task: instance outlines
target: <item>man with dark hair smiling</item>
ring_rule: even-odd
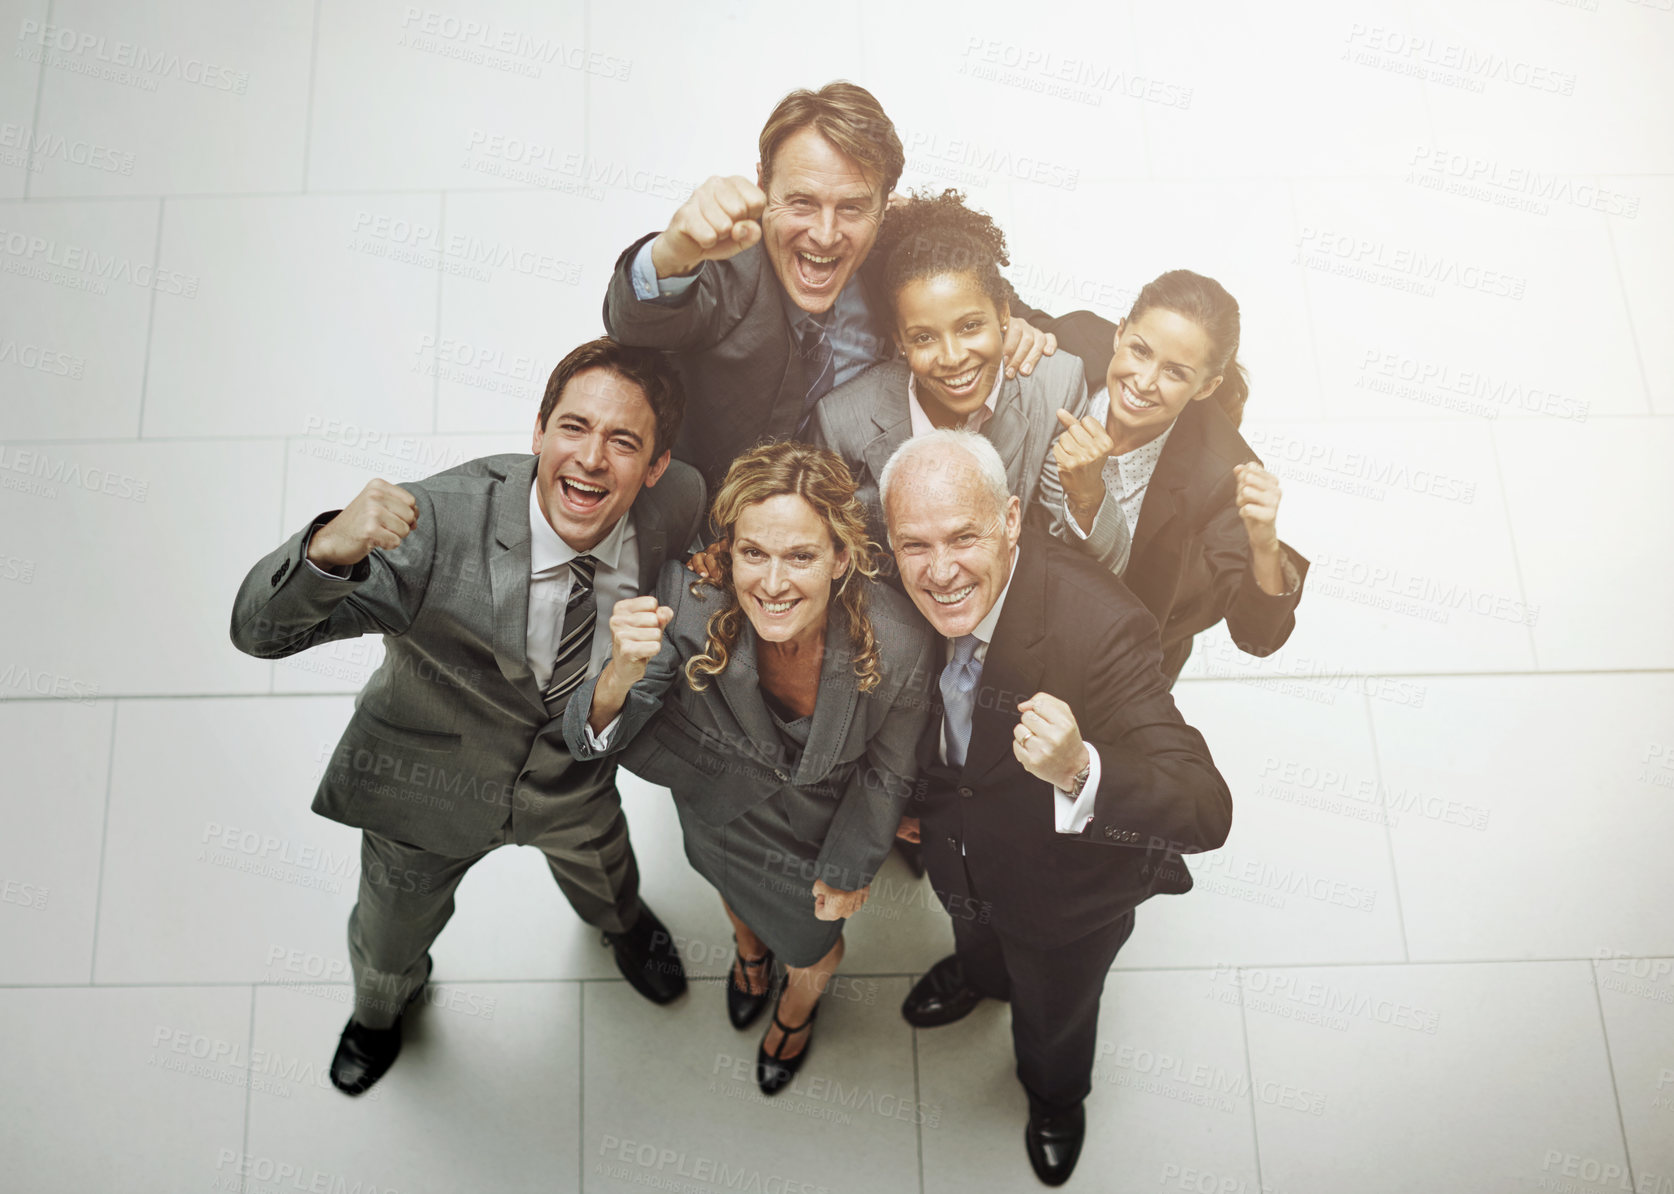
[[[921,775],[913,803],[932,886],[949,908],[989,908],[989,918],[952,917],[957,951],[934,965],[908,993],[902,1015],[916,1027],[929,1028],[960,1020],[986,996],[1010,1000],[1017,1073],[1030,1101],[1025,1149],[1038,1177],[1051,1186],[1069,1179],[1086,1132],[1082,1102],[1090,1091],[1099,1001],[1107,972],[1133,927],[1135,906],[1155,893],[1184,893],[1192,884],[1179,853],[1216,849],[1230,832],[1231,799],[1201,736],[1180,718],[1163,675],[1156,623],[1134,597],[1098,563],[1042,535],[1023,535],[1019,500],[1009,493],[1004,465],[992,443],[974,431],[935,430],[907,441],[890,457],[879,478],[889,535],[906,593],[946,642],[935,713],[920,750]]]
[[[618,340],[670,350],[689,393],[691,414],[674,454],[698,467],[714,490],[737,455],[763,438],[795,438],[824,393],[894,353],[885,305],[872,297],[863,269],[906,159],[894,126],[870,91],[838,80],[816,91],[794,90],[775,107],[759,137],[756,177],[712,177],[697,187],[663,230],[631,245],[618,260],[604,300],[604,326]],[[1027,373],[1057,342],[1014,317],[1004,344],[1008,371]]]
[[[691,468],[669,459],[685,405],[680,383],[663,354],[599,338],[571,351],[553,372],[535,423],[531,454],[484,457],[403,487],[374,478],[345,509],[322,514],[251,569],[235,601],[231,631],[235,645],[254,656],[278,659],[331,640],[382,633],[387,657],[368,682],[317,790],[314,811],[363,830],[360,885],[348,932],[356,1001],[331,1066],[332,1083],[353,1096],[373,1086],[401,1049],[401,1015],[429,979],[429,947],[452,914],[454,890],[472,864],[502,844],[541,848],[557,884],[584,921],[603,930],[622,975],[645,997],[664,1004],[685,990],[683,971],[667,930],[638,897],[638,874],[610,760],[576,761],[566,749],[560,722],[570,696],[608,657],[613,602],[650,591],[665,560],[681,558],[695,540],[704,509],[703,482]]]

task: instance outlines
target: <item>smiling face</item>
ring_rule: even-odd
[[[1210,397],[1223,379],[1220,374],[1211,372],[1215,348],[1203,326],[1182,315],[1162,308],[1152,308],[1118,325],[1114,353],[1105,377],[1111,402],[1106,426],[1122,452],[1147,443],[1169,427],[1190,402]]]
[[[881,222],[886,197],[876,176],[865,171],[811,126],[792,133],[775,151],[770,177],[763,180],[758,164],[758,183],[768,197],[761,222],[764,249],[781,284],[798,307],[814,315],[826,312],[873,245]]]
[[[797,494],[782,494],[744,507],[736,520],[731,550],[731,578],[737,599],[761,641],[778,643],[823,640],[833,583],[840,580],[849,563],[848,551],[836,548],[830,529],[811,505]]]
[[[570,547],[586,552],[598,544],[627,512],[643,486],[654,485],[669,464],[669,451],[653,459],[656,420],[652,407],[639,386],[602,367],[579,371],[565,386],[543,427],[537,420],[531,450],[539,456],[535,479],[541,507],[550,525]]]
[[[1003,360],[1004,325],[1008,318],[1007,308],[996,306],[973,273],[966,271],[913,279],[903,284],[895,296],[897,321],[896,338],[915,377],[918,397],[935,426],[958,427],[987,400]]]
[[[968,453],[955,447],[924,453],[904,463],[912,466],[912,476],[897,479],[889,491],[889,534],[906,591],[926,619],[944,636],[954,637],[972,632],[996,603],[1008,580],[1021,525],[1021,506],[1014,495],[999,509]]]

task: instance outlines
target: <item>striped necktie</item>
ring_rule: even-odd
[[[572,585],[566,606],[550,680],[543,692],[543,700],[555,716],[564,709],[569,697],[586,679],[597,612],[594,580],[597,562],[593,556],[582,554],[570,560]]]

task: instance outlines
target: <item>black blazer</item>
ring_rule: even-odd
[[[1155,892],[1184,893],[1193,883],[1178,855],[1219,848],[1231,828],[1231,797],[1201,735],[1181,719],[1162,674],[1155,622],[1123,584],[1089,557],[1030,529],[1023,536],[1008,594],[983,666],[967,761],[957,773],[938,760],[942,715],[938,698],[920,748],[921,774],[910,811],[920,816],[925,861],[937,890],[959,893],[968,872],[975,898],[998,932],[1051,949],[1108,925]],[[1077,836],[1055,832],[1052,788],[1023,769],[1012,750],[1017,704],[1041,690],[1068,702],[1085,739],[1099,750],[1102,774],[1091,823]]]
[[[1234,466],[1259,459],[1218,404],[1211,399],[1193,403],[1180,415],[1158,461],[1144,499],[1123,581],[1159,623],[1165,674],[1176,675],[1189,652],[1192,637],[1224,619],[1232,639],[1242,651],[1261,658],[1284,645],[1294,627],[1294,611],[1301,598],[1302,583],[1288,596],[1272,596],[1260,590],[1251,571],[1248,535],[1236,510]],[[1042,316],[1061,346],[1083,359],[1090,394],[1102,387],[1114,349],[1115,324],[1089,311],[1076,311],[1057,319]],[[1280,545],[1302,581],[1309,562],[1287,544]],[[1064,534],[1064,540],[1082,548],[1084,542]]]

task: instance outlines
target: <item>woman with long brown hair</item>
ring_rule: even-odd
[[[672,790],[690,862],[719,891],[734,928],[739,953],[727,984],[728,1017],[741,1029],[755,1020],[770,998],[773,959],[787,969],[782,992],[758,1054],[757,1083],[769,1095],[787,1085],[805,1055],[818,1000],[841,960],[843,922],[864,904],[870,882],[890,848],[917,765],[915,748],[928,717],[927,688],[934,638],[907,600],[875,581],[874,549],[849,470],[834,453],[797,443],[771,443],[748,451],[733,463],[712,505],[712,525],[722,528],[727,548],[715,554],[711,577],[697,579],[676,561],[664,567],[656,594],[617,602],[611,617],[612,657],[597,678],[578,692],[565,713],[564,735],[578,760],[621,751],[623,767]]]
[[[1115,324],[1084,310],[1055,320],[1032,313],[1055,331],[1064,347],[1083,359],[1092,396],[1086,416],[1059,411],[1064,429],[1047,460],[1040,491],[1064,496],[1042,506],[1053,534],[1097,558],[1121,578],[1159,622],[1165,675],[1177,678],[1197,634],[1224,620],[1235,644],[1246,653],[1263,657],[1282,647],[1293,627],[1308,561],[1277,538],[1276,521],[1281,491],[1277,478],[1265,470],[1238,430],[1250,386],[1237,357],[1241,331],[1239,304],[1214,278],[1173,269],[1144,286],[1125,319]]]

